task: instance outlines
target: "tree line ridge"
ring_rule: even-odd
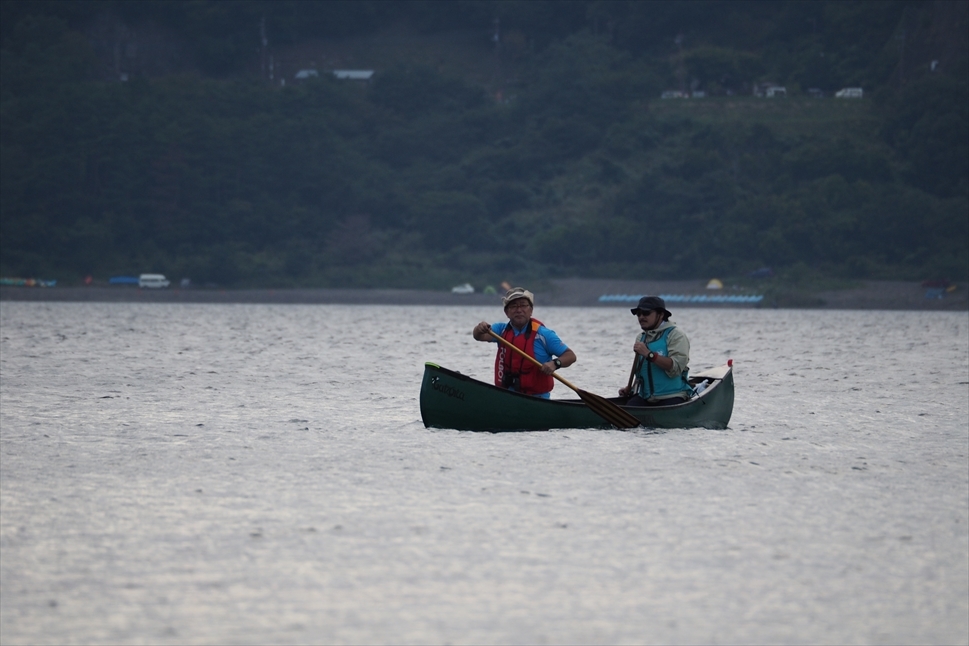
[[[159,271],[176,280],[241,287],[326,286],[445,287],[458,283],[496,284],[563,276],[664,279],[739,276],[768,265],[780,275],[911,280],[936,277],[964,280],[969,274],[969,5],[961,2],[247,2],[9,2],[0,4],[0,274],[78,281],[83,277]],[[373,69],[368,82],[335,78],[331,69]],[[754,97],[754,87],[766,81],[786,88],[786,97]],[[835,90],[863,86],[863,99],[834,99]],[[311,67],[320,73],[299,81],[294,74]],[[671,89],[691,98],[661,99]]]

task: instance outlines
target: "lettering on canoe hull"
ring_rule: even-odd
[[[465,393],[462,391],[452,386],[439,383],[440,378],[436,376],[431,378],[430,382],[433,389],[446,395],[464,401],[465,397]]]

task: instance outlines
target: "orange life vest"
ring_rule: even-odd
[[[495,385],[530,395],[544,394],[551,391],[554,385],[554,379],[549,375],[543,374],[538,366],[500,343],[495,362]],[[504,329],[502,337],[535,359],[534,348],[538,329],[544,323],[532,318],[522,334],[516,336],[510,322]]]

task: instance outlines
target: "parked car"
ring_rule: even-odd
[[[170,283],[163,274],[141,274],[139,277],[138,284],[139,288],[158,289],[167,288],[170,284]]]
[[[850,88],[844,88],[836,92],[835,95],[836,98],[863,98],[863,89],[859,87],[854,87]]]
[[[465,283],[465,284],[453,287],[451,291],[456,294],[473,294],[475,291],[474,287],[469,283]]]

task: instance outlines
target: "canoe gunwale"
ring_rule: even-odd
[[[431,428],[494,432],[515,431],[532,431],[564,428],[613,429],[580,399],[544,399],[509,391],[427,361],[421,388],[420,399],[421,416],[425,426]],[[732,413],[734,395],[732,365],[723,365],[709,372],[719,372],[722,376],[698,374],[696,381],[710,380],[710,384],[700,395],[674,405],[637,407],[624,405],[628,398],[615,397],[608,399],[640,420],[643,428],[726,428]]]

